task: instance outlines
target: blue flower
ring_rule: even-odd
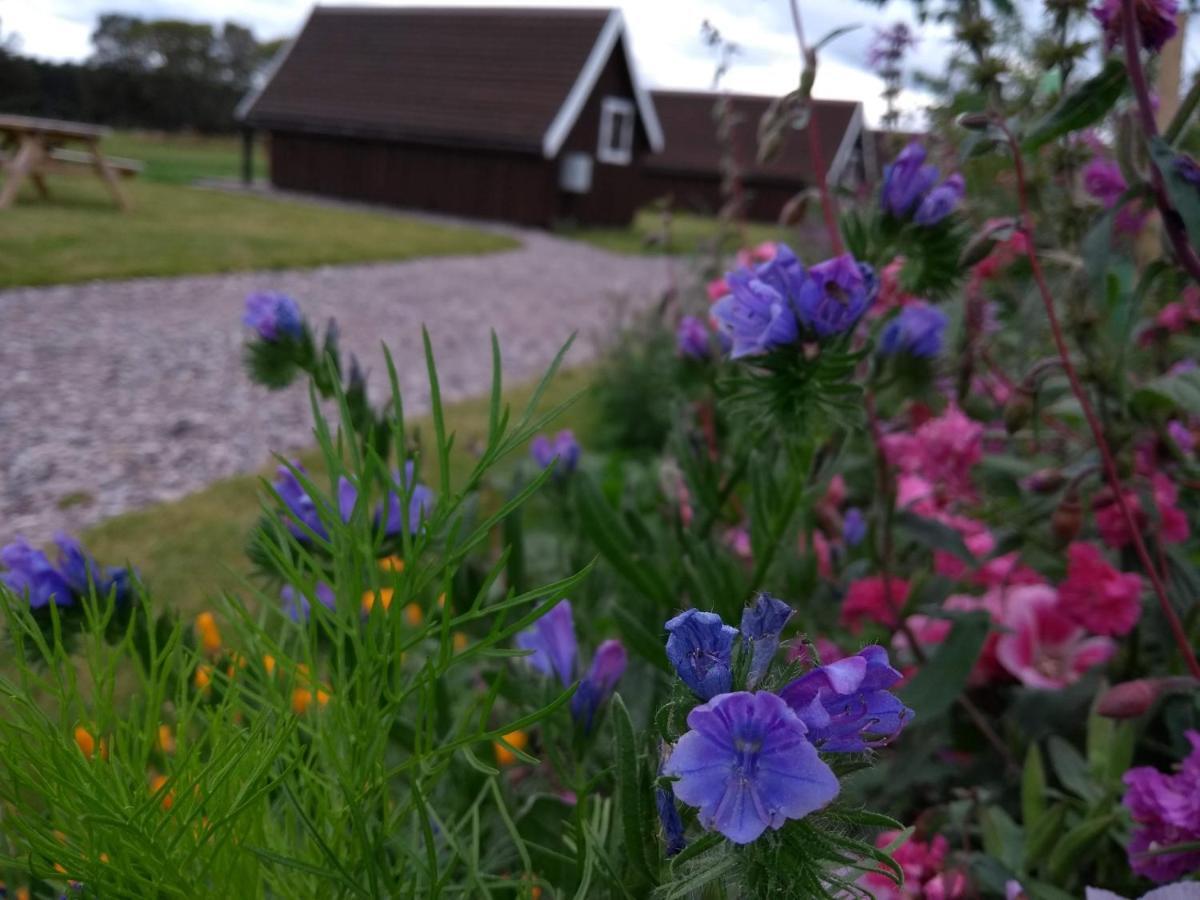
[[[669,634],[666,646],[667,657],[682,681],[700,698],[706,700],[730,690],[732,683],[732,668],[731,664],[733,640],[738,633],[737,629],[724,624],[718,614],[692,610],[686,611],[668,621],[665,626]]]
[[[800,320],[819,337],[827,337],[845,332],[852,328],[875,299],[878,289],[878,281],[871,266],[857,262],[850,254],[844,254],[811,267],[806,281],[799,291],[796,307]]]
[[[958,205],[965,193],[965,183],[962,175],[956,173],[946,179],[939,185],[928,193],[922,201],[914,217],[916,224],[923,226],[931,226],[945,219]]]
[[[284,612],[294,621],[300,622],[309,620],[311,612],[311,604],[307,596],[300,594],[292,585],[285,585],[281,592],[281,596]],[[335,596],[331,587],[323,582],[317,582],[315,589],[316,598],[324,607],[332,612],[336,606]]]
[[[854,547],[861,543],[867,532],[867,525],[864,517],[860,509],[856,507],[851,507],[845,512],[842,531],[844,541],[849,546]]]
[[[882,331],[879,348],[881,353],[891,355],[902,353],[919,358],[934,358],[941,352],[944,334],[948,321],[947,316],[938,308],[922,303],[914,303],[903,308]]]
[[[885,212],[897,218],[907,218],[920,201],[930,190],[937,181],[939,172],[936,166],[925,164],[926,150],[919,142],[913,141],[904,148],[893,163],[885,167],[881,195],[881,205]]]
[[[730,292],[712,307],[712,313],[721,329],[731,340],[731,357],[735,359],[750,355],[757,355],[795,342],[799,336],[793,305],[805,279],[804,267],[788,247],[780,244],[774,258],[754,269],[743,268],[727,274],[726,279]]]
[[[295,339],[303,334],[303,324],[300,311],[295,301],[287,295],[271,292],[257,292],[249,295],[246,300],[243,323],[256,330],[261,339],[271,342],[278,340],[283,337]]]
[[[591,730],[596,710],[611,696],[627,665],[627,652],[619,640],[609,639],[601,643],[597,649],[588,673],[581,681],[571,701],[571,713],[575,721],[583,725],[585,731]]]
[[[765,675],[778,648],[782,630],[793,613],[792,608],[786,603],[764,592],[757,596],[753,605],[744,609],[741,622],[741,635],[744,643],[752,654],[748,678],[751,687]]]
[[[708,330],[703,321],[696,316],[686,315],[680,320],[676,333],[676,340],[678,352],[685,357],[701,360],[706,359],[710,354],[711,350]]]
[[[396,492],[389,492],[387,496],[385,530],[386,536],[394,536],[401,533],[406,520],[409,532],[414,535],[419,531],[424,520],[427,519],[434,505],[434,493],[428,486],[416,482],[414,461],[408,460],[405,465],[403,481],[398,471],[393,473],[395,485],[398,489],[407,490],[409,494],[408,513],[405,517],[401,495]]]
[[[518,648],[534,651],[526,659],[533,668],[547,676],[557,676],[564,687],[570,685],[574,679],[577,651],[577,644],[570,601],[563,599],[529,628],[519,633],[516,638]]]
[[[828,805],[840,792],[837,778],[806,737],[805,725],[779,697],[768,692],[723,693],[691,711],[686,720],[690,730],[680,738],[664,767],[664,774],[679,777],[672,787],[677,798],[699,809],[699,821],[704,828],[718,831],[735,844],[747,844],[757,839],[767,828],[778,829],[788,820],[801,818]]]
[[[667,857],[676,855],[686,847],[685,828],[679,813],[672,786],[659,784],[655,790],[655,802],[658,815],[662,828]],[[664,758],[667,754],[666,745],[662,746]],[[659,774],[664,774],[660,765]]]
[[[44,608],[52,602],[59,607],[73,605],[76,600],[94,590],[96,597],[105,598],[111,594],[117,603],[128,602],[132,593],[132,574],[127,568],[102,566],[83,549],[79,542],[62,533],[54,537],[59,551],[56,565],[42,552],[21,538],[0,549],[0,562],[7,571],[0,573],[0,581],[18,596],[27,596],[31,609]]]
[[[855,655],[811,670],[789,684],[779,692],[780,696],[807,726],[809,739],[824,752],[858,752],[884,743],[899,732],[913,717],[914,713],[888,690],[902,679],[901,674],[889,665],[886,649],[872,645]]]
[[[537,436],[531,443],[530,450],[531,456],[537,465],[543,469],[548,468],[557,458],[558,464],[556,475],[573,473],[577,467],[581,456],[581,449],[571,429],[564,429],[552,438],[544,435]]]
[[[320,538],[325,540],[329,537],[328,532],[319,515],[316,504],[295,475],[293,469],[282,465],[277,468],[277,477],[274,483],[274,487],[290,513],[286,520],[289,529],[298,539],[307,540],[310,536],[303,526],[305,526]],[[294,469],[299,472],[305,472],[304,468],[297,463],[293,463]]]

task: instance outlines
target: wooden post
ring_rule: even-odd
[[[119,208],[124,211],[128,210],[130,206],[120,186],[117,175],[109,165],[100,150],[98,139],[93,138],[87,141],[86,145],[92,157],[93,166],[97,174],[105,184]]]
[[[248,188],[253,186],[254,176],[254,132],[252,128],[246,126],[242,131],[242,184]]]
[[[44,156],[40,137],[32,134],[22,134],[19,139],[17,151],[11,161],[5,165],[6,173],[4,183],[0,191],[0,209],[7,208],[15,201],[20,187],[25,178],[35,172],[40,165]]]

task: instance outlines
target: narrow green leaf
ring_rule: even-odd
[[[947,711],[964,688],[990,630],[990,623],[987,615],[973,614],[957,619],[949,636],[936,653],[921,669],[901,693],[902,700],[915,711],[918,721],[930,719]]]
[[[645,856],[648,837],[643,830],[645,823],[642,816],[638,790],[639,782],[639,765],[634,728],[624,702],[619,693],[613,696],[611,701],[610,718],[613,723],[616,764],[618,801],[623,837],[627,855],[634,870],[652,884],[658,882]]]
[[[1110,828],[1117,823],[1116,815],[1109,814],[1086,819],[1066,833],[1053,849],[1048,861],[1048,870],[1053,881],[1060,883],[1066,879],[1072,871],[1081,869],[1086,861],[1095,855],[1103,846],[1101,839]]]
[[[1125,64],[1113,57],[1096,76],[1082,83],[1064,97],[1058,105],[1032,126],[1022,143],[1022,149],[1028,153],[1065,134],[1084,128],[1101,120],[1112,108],[1124,92],[1128,81]]]
[[[1031,743],[1027,753],[1022,775],[1021,795],[1022,807],[1022,822],[1027,832],[1036,827],[1045,809],[1045,800],[1046,782],[1044,765],[1040,751],[1036,743]]]
[[[1066,805],[1059,803],[1048,809],[1033,826],[1026,824],[1025,840],[1026,858],[1029,865],[1035,865],[1045,858],[1062,835],[1062,829],[1068,809]]]
[[[1163,177],[1163,184],[1172,205],[1183,220],[1192,247],[1200,246],[1200,187],[1187,180],[1178,169],[1179,158],[1162,137],[1155,137],[1150,140],[1149,147],[1151,158]]]

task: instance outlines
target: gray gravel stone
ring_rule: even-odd
[[[479,394],[490,384],[489,329],[496,329],[504,356],[506,384],[538,377],[572,331],[580,334],[567,364],[582,364],[617,332],[623,319],[654,302],[667,286],[667,265],[662,259],[623,257],[542,233],[504,229],[522,240],[522,248],[507,253],[304,270],[126,281],[0,291],[0,369],[6,384],[0,395],[0,544],[18,534],[40,542],[59,530],[74,531],[127,510],[182,496],[221,478],[262,468],[273,452],[290,453],[313,444],[306,389],[301,384],[275,394],[252,384],[242,371],[241,354],[246,331],[239,323],[245,296],[255,290],[277,290],[293,295],[313,322],[339,321],[343,352],[354,352],[368,371],[372,396],[382,401],[388,389],[381,342],[387,342],[397,363],[407,408],[419,413],[429,406],[419,327],[430,328],[445,397],[451,400]]]

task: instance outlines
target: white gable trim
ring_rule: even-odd
[[[612,10],[575,82],[544,136],[542,146],[543,154],[547,159],[556,157],[589,98],[604,67],[625,30],[624,18],[619,10]],[[627,41],[624,41],[625,56],[642,124],[654,152],[661,152],[664,145],[662,130],[649,94],[641,84],[634,66]]]
[[[835,155],[828,168],[826,178],[826,184],[833,185],[839,183],[846,167],[850,161],[855,145],[864,133],[864,116],[863,105],[859,103],[852,114]]]
[[[236,121],[244,121],[247,116],[286,61],[296,43],[309,25],[318,7],[314,7],[309,13],[302,27],[295,37],[285,43],[280,49],[268,65],[258,86],[250,90],[242,99],[235,108],[234,117]]]

